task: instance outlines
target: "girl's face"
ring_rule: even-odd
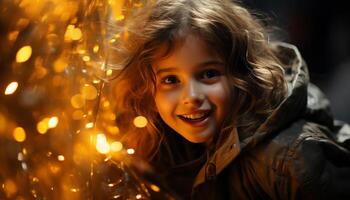
[[[229,110],[230,100],[230,90],[227,77],[225,74],[225,67],[221,58],[207,46],[207,44],[199,37],[195,35],[189,34],[183,41],[175,43],[175,48],[170,55],[164,58],[157,59],[151,64],[156,75],[156,84],[155,103],[159,113],[164,122],[178,133],[188,140],[195,143],[200,143],[209,142],[215,134],[219,132],[222,124]],[[159,54],[164,49],[160,47]]]

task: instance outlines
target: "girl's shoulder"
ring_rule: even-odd
[[[292,197],[314,197],[318,198],[325,197],[337,197],[341,199],[344,197],[350,197],[350,151],[344,144],[336,141],[337,130],[331,130],[327,127],[319,124],[302,119],[300,119],[287,128],[278,133],[273,137],[262,142],[254,148],[248,151],[241,157],[240,166],[241,172],[243,172],[243,176],[250,176],[249,180],[254,180],[254,184],[258,184],[266,192],[275,197],[286,197],[286,195],[292,195]]]

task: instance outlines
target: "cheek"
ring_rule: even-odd
[[[211,102],[214,103],[219,112],[218,115],[220,115],[220,118],[222,118],[229,112],[231,104],[232,104],[231,93],[231,92],[228,85],[226,84],[218,84],[217,86],[212,88],[210,95]]]
[[[155,96],[155,103],[158,110],[158,112],[162,113],[166,113],[170,114],[170,111],[172,111],[176,105],[176,95],[172,94],[174,93],[167,92],[169,93],[163,92],[157,92]]]

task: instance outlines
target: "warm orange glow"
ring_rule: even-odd
[[[14,138],[17,142],[21,142],[25,141],[26,137],[26,135],[25,130],[21,127],[16,127],[13,132],[13,136]]]
[[[141,199],[142,197],[142,195],[141,194],[137,194],[136,197],[136,199]]]
[[[48,131],[49,127],[49,125],[48,127],[49,121],[51,119],[47,118],[44,118],[44,119],[39,122],[38,121],[37,128],[37,129],[40,134],[44,134]]]
[[[80,28],[77,28],[73,25],[68,25],[65,33],[65,40],[72,40],[76,41],[81,39],[82,37],[82,30],[81,32]]]
[[[106,154],[110,152],[110,147],[108,143],[105,135],[101,133],[97,135],[96,144],[96,148],[98,152],[102,154]]]
[[[72,115],[72,118],[75,120],[81,120],[83,118],[84,114],[85,113],[81,110],[75,110]]]
[[[5,192],[7,197],[9,198],[16,194],[18,189],[17,188],[16,184],[10,179],[6,179],[8,180],[5,180],[2,186]]]
[[[82,57],[83,61],[87,62],[90,61],[90,57],[86,55]]]
[[[5,117],[5,116],[0,113],[0,135],[4,132],[7,126],[7,121]]]
[[[59,122],[58,117],[54,116],[55,117],[51,117],[48,122],[48,128],[55,128],[57,126],[58,122]]]
[[[84,85],[81,89],[81,91],[82,97],[88,100],[92,100],[96,98],[98,93],[97,94],[97,89],[92,85],[88,84],[84,84]]]
[[[90,122],[86,124],[85,127],[88,128],[93,128],[94,124],[93,122]]]
[[[12,82],[6,87],[5,91],[5,95],[10,95],[12,94],[17,90],[18,86],[18,82]]]
[[[151,189],[156,192],[160,192],[160,188],[157,186],[153,184],[151,184]]]
[[[99,46],[97,45],[96,44],[93,48],[93,52],[96,53],[99,51]]]
[[[107,128],[108,132],[112,134],[113,135],[115,135],[119,134],[119,128],[116,126],[108,126]]]
[[[81,94],[77,94],[73,96],[70,101],[72,106],[73,106],[73,107],[78,109],[83,107],[85,103],[85,101],[82,95]]]
[[[117,152],[122,150],[123,148],[123,146],[121,142],[115,141],[117,142],[114,142],[110,145],[111,151]]]
[[[31,46],[27,45],[28,46],[25,46],[20,49],[19,50],[16,55],[16,60],[19,64],[20,63],[26,62],[30,58],[32,54],[32,50]]]
[[[67,61],[64,58],[60,58],[56,60],[53,65],[53,68],[56,73],[60,73],[64,71],[67,67],[68,65]]]
[[[62,155],[58,155],[57,159],[60,161],[64,161],[65,159],[66,158]]]
[[[111,69],[110,69],[106,71],[106,75],[109,76],[111,76],[113,74],[113,70]]]
[[[134,154],[135,152],[135,150],[131,148],[129,149],[127,149],[127,153],[130,154]]]
[[[146,126],[148,122],[146,118],[143,116],[137,116],[134,120],[133,122],[136,127],[141,128],[145,127]]]

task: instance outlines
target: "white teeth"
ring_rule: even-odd
[[[185,115],[181,115],[182,117],[193,120],[201,118],[206,115],[205,113],[201,113],[199,114],[195,114]]]

